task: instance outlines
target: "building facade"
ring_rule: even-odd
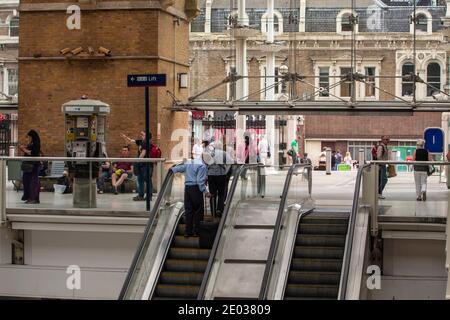
[[[18,8],[19,0],[2,0],[0,3],[0,155],[9,155],[9,146],[16,146],[18,137],[17,134],[17,112],[18,90],[18,60],[17,62],[18,51],[19,17]]]
[[[179,128],[187,128],[187,115],[180,113],[172,113],[168,108],[172,103],[168,90],[178,99],[187,98],[187,89],[181,88],[178,82],[179,74],[188,73],[188,43],[189,21],[198,13],[198,5],[196,0],[126,1],[83,0],[77,1],[57,0],[23,0],[20,4],[20,15],[21,19],[19,55],[19,130],[21,138],[30,129],[37,129],[41,136],[43,151],[46,155],[62,155],[64,150],[65,125],[61,107],[65,102],[85,96],[110,104],[111,112],[107,119],[106,143],[108,156],[117,156],[124,142],[119,133],[134,137],[145,127],[144,106],[144,88],[127,88],[127,74],[167,73],[167,86],[163,88],[150,88],[150,127],[155,143],[161,146],[163,157],[170,157],[170,149],[179,141],[171,141],[172,133]]]
[[[298,99],[308,101],[339,101],[349,99],[352,91],[352,83],[341,80],[350,70],[353,58],[357,72],[366,76],[366,83],[357,82],[354,91],[358,101],[412,100],[413,83],[402,77],[414,71],[414,51],[417,74],[427,83],[416,83],[416,99],[434,101],[439,90],[448,91],[448,46],[442,22],[447,10],[445,1],[418,1],[414,19],[414,9],[411,1],[357,0],[355,9],[350,7],[350,1],[303,0],[287,1],[275,1],[275,38],[279,48],[276,54],[276,66],[287,65],[290,71],[305,76],[305,80],[297,85]],[[299,132],[304,140],[304,149],[315,162],[325,146],[334,150],[349,151],[355,160],[360,148],[366,149],[366,158],[370,159],[370,149],[374,142],[379,140],[381,135],[388,135],[399,149],[415,146],[415,140],[421,137],[426,127],[441,127],[441,113],[416,113],[409,116],[311,115],[287,117],[297,124],[288,128],[284,138],[288,144]],[[220,82],[234,68],[235,44],[228,31],[231,17],[235,14],[235,8],[230,8],[230,1],[219,0],[207,1],[201,3],[202,12],[191,24],[190,50],[191,74],[191,95],[202,91],[212,84]],[[250,76],[265,76],[265,53],[261,48],[265,38],[267,15],[267,1],[248,1],[246,10],[250,27],[258,31],[257,35],[248,39],[248,68]],[[250,99],[265,99],[265,92],[258,92],[265,87],[264,79],[249,78],[249,93],[256,92]],[[230,97],[230,87],[225,85],[208,93],[207,97],[213,99],[226,99]],[[353,38],[349,18],[352,13],[357,17]],[[282,90],[281,85],[275,87],[275,93],[280,95]],[[412,20],[416,20],[416,32],[413,25]]]

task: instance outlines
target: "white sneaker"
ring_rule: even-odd
[[[378,199],[386,199],[385,196],[381,195],[378,195]]]

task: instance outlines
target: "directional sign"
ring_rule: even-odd
[[[127,76],[127,79],[128,87],[155,87],[166,86],[166,74],[132,74]]]
[[[444,151],[444,146],[445,138],[444,131],[440,128],[436,127],[436,128],[431,127],[433,128],[428,128],[424,130],[425,149],[430,153],[443,153]]]

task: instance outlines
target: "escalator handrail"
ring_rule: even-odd
[[[173,171],[170,169],[178,165],[177,163],[171,167],[168,171],[164,180],[157,198],[153,207],[150,213],[149,217],[143,236],[137,249],[128,272],[123,286],[119,295],[119,300],[123,300],[129,288],[132,277],[136,270],[137,264],[140,258],[143,253],[143,249],[150,235],[150,231],[155,221],[156,215],[165,196],[168,190],[168,187],[173,179],[174,175]]]
[[[371,166],[370,164],[366,164],[359,168],[355,183],[355,187],[352,208],[349,219],[347,234],[342,265],[340,283],[338,294],[338,300],[345,300],[346,295],[349,269],[350,266],[354,232],[356,224],[356,217],[359,210],[359,196],[361,188],[361,184],[364,170]]]
[[[210,256],[204,275],[197,298],[197,300],[202,300],[206,292],[206,288],[209,280],[210,275],[218,249],[219,244],[223,231],[230,209],[232,201],[237,185],[239,178],[245,170],[255,167],[262,167],[262,164],[246,164],[240,166],[235,172],[233,176],[233,181],[229,192],[227,196],[226,202],[218,228],[212,249],[211,248]]]
[[[264,274],[260,291],[258,300],[266,299],[267,293],[269,286],[270,281],[272,274],[272,270],[274,263],[276,250],[278,245],[278,238],[281,228],[281,224],[283,220],[283,216],[290,185],[294,171],[301,167],[309,168],[308,177],[308,181],[311,180],[311,176],[312,168],[311,164],[293,164],[290,168],[286,177],[285,183],[283,188],[283,192],[281,198],[280,205],[278,211],[270,248],[267,261],[265,267]],[[308,191],[310,195],[311,189],[311,183],[309,181],[308,185]]]

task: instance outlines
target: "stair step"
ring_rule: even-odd
[[[200,289],[200,286],[184,285],[175,285],[159,284],[156,286],[155,297],[160,298],[160,297],[173,298],[189,298],[193,299],[197,298],[198,293]]]
[[[322,235],[302,234],[298,234],[296,238],[296,245],[303,246],[330,246],[332,247],[345,246],[346,236],[344,235]]]
[[[185,285],[196,285],[200,286],[202,282],[204,274],[205,273],[197,272],[171,272],[165,271],[161,273],[160,278],[159,280],[160,284],[164,284]]]
[[[191,248],[181,247],[172,247],[169,252],[168,254],[168,258],[171,259],[176,259],[197,260],[207,260],[209,259],[211,250],[207,249]]]
[[[308,258],[331,259],[342,259],[344,252],[344,247],[324,247],[302,246],[295,246],[294,253],[294,258]]]
[[[183,236],[175,236],[172,245],[172,247],[189,248],[199,248],[199,238],[197,237],[190,237],[186,238]]]
[[[339,285],[340,279],[340,272],[335,272],[313,271],[289,271],[288,284],[313,284],[334,285]]]
[[[204,272],[206,269],[208,261],[202,260],[189,260],[171,259],[167,259],[164,267],[164,271],[183,272]]]
[[[294,258],[291,263],[291,271],[297,270],[302,271],[323,271],[336,272],[340,272],[342,268],[342,259],[325,259],[303,258]]]
[[[347,231],[347,224],[312,224],[314,223],[306,224],[301,222],[298,229],[298,234],[304,234],[327,235],[346,235]]]
[[[296,298],[319,297],[337,299],[339,289],[339,285],[329,285],[307,284],[288,284],[286,290],[285,296],[289,298]]]
[[[301,219],[301,223],[310,224],[347,224],[349,219],[349,215],[348,214],[344,216],[340,215],[339,216],[321,215],[317,215],[311,214],[305,216]]]

